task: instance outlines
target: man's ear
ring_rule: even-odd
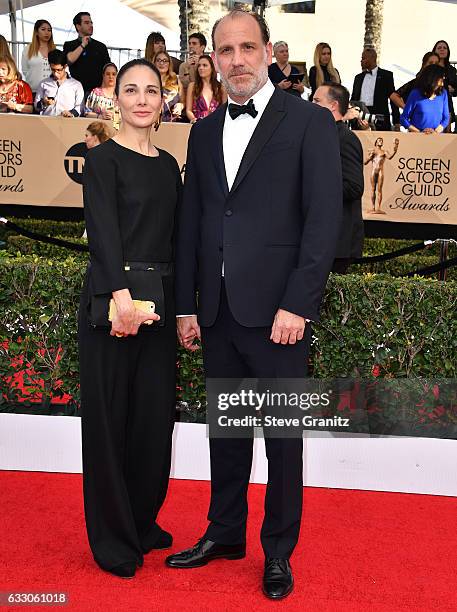
[[[220,73],[218,65],[217,58],[215,51],[212,51],[211,53],[211,57],[215,66],[216,72]]]
[[[267,64],[270,65],[271,65],[272,61],[272,51],[273,47],[271,42],[272,41],[268,42],[266,46],[267,56]]]

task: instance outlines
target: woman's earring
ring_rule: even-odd
[[[161,124],[162,118],[162,111],[161,109],[159,116],[157,120],[154,124],[154,129],[156,132],[159,128]]]

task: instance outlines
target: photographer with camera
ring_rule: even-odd
[[[343,216],[332,272],[341,274],[345,274],[349,266],[354,258],[361,257],[364,237],[364,230],[362,214],[362,198],[364,189],[363,152],[360,140],[348,128],[344,121],[349,108],[349,92],[342,84],[332,83],[325,83],[315,91],[313,99],[314,103],[330,110],[335,120],[339,139],[343,184]]]
[[[393,123],[396,131],[400,131],[400,115],[398,107],[390,101],[391,94],[395,92],[393,73],[377,66],[377,54],[375,50],[370,48],[365,48],[362,54],[361,65],[363,71],[355,76],[351,100],[358,100],[364,102],[368,109],[369,114],[374,115],[379,115],[378,119],[374,121],[374,130],[390,131],[392,128],[389,109],[389,101],[391,106]]]

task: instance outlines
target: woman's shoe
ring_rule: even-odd
[[[121,578],[130,579],[134,577],[137,568],[137,564],[133,562],[127,562],[114,567],[109,569],[100,566],[103,570]]]
[[[160,528],[160,532],[158,536],[153,545],[143,549],[143,554],[147,554],[153,550],[162,550],[170,548],[172,545],[173,539],[172,535],[168,532]]]

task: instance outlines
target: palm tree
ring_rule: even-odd
[[[178,0],[180,23],[180,42],[182,51],[187,50],[188,42],[188,35],[192,33],[199,32],[203,33],[208,40],[210,39],[210,0]]]
[[[365,29],[364,47],[374,48],[377,52],[379,57],[381,49],[382,37],[383,14],[384,4],[384,0],[366,0]]]

